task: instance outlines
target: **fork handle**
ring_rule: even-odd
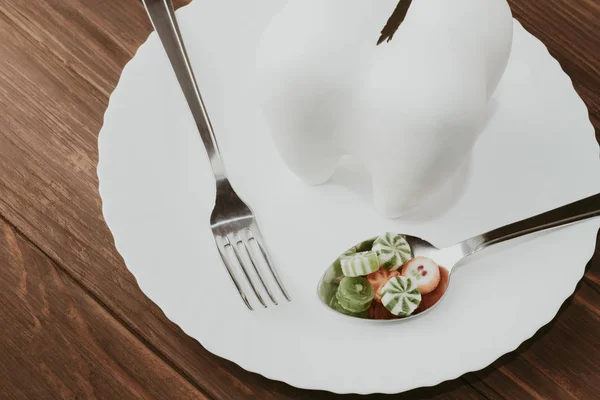
[[[473,253],[491,245],[536,232],[561,226],[598,216],[600,216],[600,193],[590,197],[577,201],[555,209],[502,227],[472,238],[462,243],[463,247],[468,254]]]
[[[173,5],[171,0],[143,0],[145,7],[167,55],[187,102],[202,140],[206,149],[213,172],[217,181],[227,178],[223,161],[219,151],[215,135],[197,84],[184,44],[180,30],[176,19]]]

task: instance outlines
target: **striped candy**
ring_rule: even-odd
[[[373,251],[367,251],[358,253],[342,256],[341,261],[341,268],[344,275],[350,277],[365,276],[379,269],[379,262],[377,254]]]
[[[380,268],[393,271],[398,269],[412,257],[411,249],[404,235],[400,235],[389,233],[379,236],[374,242],[372,250],[376,252],[379,259]]]
[[[382,303],[391,313],[400,317],[406,317],[412,314],[416,309],[420,303],[422,298],[421,294],[418,289],[416,283],[413,279],[402,276],[398,276],[390,279],[383,287],[381,290],[382,296]]]

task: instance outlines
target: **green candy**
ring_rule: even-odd
[[[368,315],[367,310],[365,310],[361,312],[352,312],[347,310],[343,307],[337,301],[333,304],[332,308],[339,312],[344,314],[347,315],[360,318],[367,318]]]
[[[382,298],[381,299],[384,306],[393,314],[400,317],[406,317],[412,314],[417,308],[422,300],[422,296],[414,279],[409,277],[399,276],[390,279],[381,289]]]
[[[374,289],[367,279],[360,277],[344,277],[341,281],[336,294],[336,298],[340,306],[353,313],[360,313],[365,311],[369,308],[374,296]]]
[[[371,301],[364,303],[359,303],[351,299],[346,298],[336,295],[337,300],[339,305],[346,310],[351,313],[361,313],[369,309],[370,305],[371,305]]]
[[[373,246],[374,238],[367,240],[362,242],[358,244],[354,247],[355,251],[353,252],[358,252],[371,251]]]
[[[389,233],[385,234],[380,236],[374,241],[372,250],[376,252],[379,259],[380,268],[388,270],[397,270],[413,256],[409,245],[404,235],[400,235]]]
[[[350,298],[358,302],[363,303],[367,302],[372,300],[374,296],[374,289],[370,283],[366,278],[360,277],[344,277],[341,281],[339,286],[338,291],[343,297]]]
[[[347,255],[341,256],[341,269],[344,275],[348,277],[353,277],[364,276],[379,270],[379,262],[377,254],[372,251],[368,251]]]

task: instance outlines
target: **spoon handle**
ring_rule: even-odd
[[[504,226],[472,238],[462,243],[463,248],[468,254],[476,252],[491,245],[536,232],[553,228],[598,216],[600,216],[600,193],[592,196],[566,205],[532,217]]]

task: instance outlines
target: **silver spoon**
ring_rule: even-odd
[[[442,272],[442,276],[434,297],[429,298],[430,303],[424,311],[401,318],[386,320],[373,320],[379,322],[390,322],[405,321],[424,314],[436,306],[447,291],[452,273],[463,259],[492,245],[522,236],[600,216],[600,193],[527,219],[510,224],[464,241],[450,247],[440,249],[423,239],[409,235],[404,235],[412,251],[412,257],[426,257],[439,265]],[[340,281],[343,277],[340,267],[334,263],[327,270],[318,285],[318,295],[322,302],[330,309],[348,317],[334,306],[335,302],[335,294]],[[355,251],[369,251],[375,238],[372,238],[354,247]]]

